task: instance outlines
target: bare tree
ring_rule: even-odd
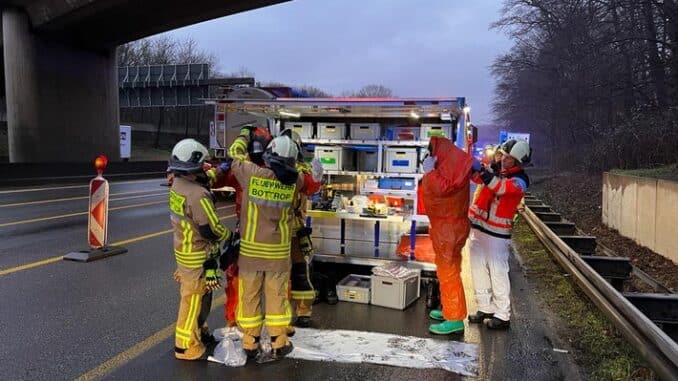
[[[359,90],[351,95],[357,97],[392,97],[393,93],[391,89],[382,85],[375,84],[372,84],[364,86]]]

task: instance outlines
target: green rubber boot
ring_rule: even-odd
[[[447,335],[453,333],[460,332],[464,332],[464,325],[463,320],[458,320],[452,321],[446,320],[442,322],[437,324],[431,324],[428,330],[432,333],[442,335]]]
[[[432,320],[433,319],[440,321],[444,321],[445,320],[443,316],[442,310],[438,309],[434,309],[430,311],[429,316]]]

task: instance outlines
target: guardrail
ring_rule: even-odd
[[[526,200],[526,208],[522,215],[535,234],[563,268],[572,275],[575,282],[593,302],[613,323],[655,371],[662,380],[678,380],[678,344],[667,333],[678,334],[678,296],[674,294],[621,294],[623,281],[629,278],[632,269],[627,258],[581,255],[585,254],[595,254],[595,237],[584,237],[573,235],[574,226],[552,211],[538,199],[528,196]],[[665,327],[666,333],[638,308],[644,308],[647,314]],[[571,244],[580,248],[579,252]],[[540,212],[533,211],[533,207]]]

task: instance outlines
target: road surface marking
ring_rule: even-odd
[[[89,183],[84,185],[74,185],[66,186],[50,187],[36,188],[16,189],[10,190],[0,191],[0,194],[20,193],[29,192],[33,192],[50,190],[59,189],[87,188],[89,187]],[[109,184],[126,184],[133,183],[156,182],[163,180],[162,176],[154,179],[148,180],[136,180],[116,182],[109,182]]]
[[[30,205],[42,204],[58,202],[84,199],[88,199],[90,196],[79,196],[73,197],[54,199],[50,199],[33,201],[20,202],[7,204],[0,204],[0,208],[1,208]],[[143,191],[137,191],[117,193],[113,193],[109,194],[109,197],[122,195],[137,194],[147,192],[155,192],[155,190],[145,190]],[[167,195],[168,193],[166,190],[165,192],[157,193],[146,195],[136,196],[139,197],[148,197],[156,195]],[[127,199],[129,198],[119,198],[115,199],[109,199],[109,201],[114,201]],[[131,198],[136,198],[134,197],[128,197]]]
[[[75,216],[86,215],[90,212],[86,211],[84,212],[79,212],[61,215],[45,217],[31,219],[11,222],[4,223],[0,224],[0,227],[2,227],[39,222],[57,219],[61,218],[65,218]],[[123,206],[111,208],[108,210],[111,211],[125,209],[136,207],[146,206],[159,204],[168,202],[164,199],[163,201],[159,201],[137,204]]]
[[[170,338],[175,332],[175,323],[173,323],[158,331],[144,340],[113,357],[75,379],[75,381],[89,381],[103,378],[160,343]],[[225,296],[222,294],[212,300],[212,311],[223,306]]]
[[[0,276],[45,265],[63,260],[63,256],[57,256],[34,262],[10,268],[2,270],[0,270]],[[119,246],[151,238],[165,234],[172,233],[172,228],[164,231],[153,233],[116,242],[109,244],[112,246]],[[222,220],[228,219],[235,216],[235,214],[230,214],[219,218]],[[217,208],[217,210],[234,207],[234,205],[230,205]]]

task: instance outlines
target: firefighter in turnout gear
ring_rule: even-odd
[[[223,256],[220,262],[220,268],[224,271],[226,278],[224,289],[226,296],[224,303],[225,318],[227,326],[237,326],[235,315],[238,298],[238,269],[237,262],[232,263],[232,258],[226,258],[229,256]],[[263,154],[266,148],[272,139],[268,130],[262,127],[257,127],[252,130],[252,139],[248,142],[247,151],[248,154],[247,159],[260,167],[264,167]],[[219,188],[227,186],[235,188],[235,210],[238,221],[240,220],[241,212],[242,189],[239,184],[232,171],[216,171],[216,168],[207,171],[214,188]],[[237,226],[235,232],[239,235],[239,226]],[[238,250],[234,246],[231,250]]]
[[[313,246],[311,239],[311,229],[305,225],[307,196],[301,192],[294,204],[293,234],[291,241],[291,258],[292,262],[291,279],[291,298],[295,307],[296,318],[293,324],[299,327],[309,327],[311,322],[312,308],[316,295],[315,290],[311,282]],[[315,193],[320,189],[323,169],[317,157],[309,164],[304,161],[302,150],[302,142],[300,136],[291,129],[285,129],[281,135],[290,137],[296,145],[298,152],[296,168],[301,173],[305,175],[305,185],[307,193]],[[287,334],[293,334],[294,330],[290,328]]]
[[[240,221],[240,251],[238,259],[239,274],[238,283],[238,304],[236,310],[236,320],[243,333],[243,348],[251,359],[259,352],[259,340],[263,323],[271,337],[273,359],[279,359],[290,353],[293,347],[287,336],[287,328],[291,321],[292,314],[288,296],[288,284],[290,276],[290,253],[293,230],[293,208],[299,192],[304,189],[304,177],[297,172],[295,163],[298,151],[294,142],[288,136],[279,136],[270,142],[264,154],[265,168],[260,167],[246,160],[248,143],[252,137],[252,128],[244,128],[228,150],[233,160],[231,169],[243,191]],[[262,301],[265,301],[265,311],[262,313]]]
[[[173,228],[174,251],[177,267],[174,276],[180,286],[180,302],[175,331],[175,357],[184,360],[198,360],[206,353],[205,341],[214,340],[207,330],[205,322],[211,306],[212,291],[220,287],[217,269],[217,261],[220,243],[229,239],[231,233],[220,221],[215,209],[211,194],[207,189],[209,181],[203,170],[203,165],[208,155],[207,149],[200,143],[192,139],[184,139],[176,144],[172,151],[169,166],[175,177],[171,187],[169,201],[171,223]]]
[[[531,151],[528,143],[520,140],[509,140],[502,145],[500,149],[503,154],[500,173],[493,173],[483,169],[477,161],[473,165],[475,172],[474,181],[483,183],[482,189],[468,211],[472,228],[470,238],[471,271],[478,312],[468,317],[470,323],[481,323],[488,318],[487,327],[493,329],[508,329],[510,320],[510,290],[508,257],[510,241],[515,213],[529,185],[529,178],[521,167],[530,161]]]

